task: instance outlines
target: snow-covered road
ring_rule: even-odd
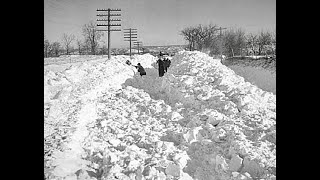
[[[136,56],[130,61],[134,64],[140,62],[147,72],[147,76],[140,77],[135,68],[126,65],[125,61],[131,59],[127,56],[115,56],[109,62],[105,58],[83,63],[65,65],[67,69],[58,71],[56,65],[45,66],[45,85],[44,90],[45,120],[45,174],[48,179],[187,179],[248,179],[252,178],[275,179],[276,157],[275,129],[276,125],[275,96],[252,85],[216,60],[202,53],[182,51],[173,57],[171,67],[164,77],[159,78],[155,64],[156,58],[148,54]]]

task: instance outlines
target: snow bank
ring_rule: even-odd
[[[220,63],[219,59],[213,59],[203,53],[182,51],[172,58],[171,66],[166,74],[160,78],[155,65],[156,58],[149,54],[133,56],[132,60],[127,56],[115,56],[109,61],[102,58],[71,67],[62,72],[45,71],[45,98],[47,114],[45,114],[45,146],[46,174],[49,179],[165,179],[173,178],[182,180],[187,179],[248,179],[255,178],[271,179],[275,178],[276,157],[275,131],[276,123],[276,96],[271,93],[266,92],[247,82],[228,68]],[[146,76],[140,77],[134,67],[125,64],[125,60],[130,60],[134,65],[140,62],[147,72]]]
[[[126,56],[117,56],[108,61],[106,58],[102,59],[101,57],[97,60],[88,62],[84,62],[80,64],[76,64],[72,65],[68,68],[61,72],[52,72],[49,68],[45,68],[44,75],[44,93],[45,115],[46,113],[45,119],[47,123],[49,122],[54,124],[63,120],[61,119],[68,120],[67,115],[61,116],[62,114],[66,114],[68,113],[63,113],[64,111],[63,107],[67,106],[68,107],[75,106],[76,101],[79,96],[87,92],[102,83],[109,84],[122,84],[121,79],[125,80],[130,77],[133,77],[136,70],[132,67],[127,66],[124,62],[130,58]],[[109,82],[108,80],[111,80],[116,74],[121,74],[121,78]],[[115,81],[120,81],[117,83],[113,82]],[[45,137],[49,134],[45,133]]]
[[[197,149],[195,153],[199,153],[202,155],[188,154],[194,158],[192,162],[185,170],[195,178],[204,179],[209,176],[216,176],[221,173],[227,171],[227,167],[221,170],[210,170],[208,164],[202,164],[213,152],[213,157],[218,157],[231,166],[231,170],[235,170],[241,172],[247,172],[253,177],[268,177],[275,173],[274,169],[276,165],[275,155],[276,96],[271,93],[266,92],[247,82],[241,77],[237,75],[229,68],[221,64],[220,59],[213,59],[204,53],[183,51],[173,57],[171,67],[164,77],[159,78],[155,72],[147,74],[146,78],[127,81],[127,85],[143,89],[156,99],[161,99],[176,109],[184,119],[178,121],[186,128],[184,134],[185,140],[189,143],[188,147]],[[217,151],[207,150],[218,145],[215,143],[224,143],[217,146],[223,150],[221,154]],[[237,164],[237,155],[248,164]],[[217,176],[221,178],[227,174]]]
[[[108,57],[105,55],[70,55],[63,55],[59,57],[56,57],[44,58],[44,64],[45,66],[52,65],[71,64],[75,63],[80,62],[92,61],[101,59],[105,59]]]

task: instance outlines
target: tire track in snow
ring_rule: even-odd
[[[89,133],[86,127],[87,124],[96,119],[95,103],[88,103],[81,108],[79,115],[79,119],[77,125],[75,126],[76,130],[72,136],[71,141],[67,146],[70,149],[66,151],[59,154],[58,152],[58,158],[54,160],[53,164],[57,165],[53,172],[54,176],[64,177],[69,175],[72,174],[79,169],[83,168],[85,169],[87,164],[89,164],[81,159],[82,155],[84,152],[82,148],[82,143],[84,139],[88,134]]]
[[[97,100],[100,95],[102,91],[108,91],[108,89],[114,89],[121,88],[121,84],[130,76],[130,73],[125,73],[121,70],[115,72],[111,72],[109,77],[108,75],[102,82],[78,98],[81,99],[81,104],[84,104],[79,111],[78,119],[77,123],[75,127],[75,131],[72,135],[71,140],[66,146],[69,150],[62,152],[57,152],[52,155],[57,158],[52,162],[52,166],[56,166],[52,172],[53,176],[75,178],[75,172],[80,169],[88,169],[87,166],[90,162],[83,159],[85,152],[83,149],[83,143],[85,139],[89,134],[87,127],[87,125],[95,121],[98,117],[97,112]],[[114,77],[110,75],[114,73]]]
[[[94,100],[88,98],[88,94],[89,95],[93,93],[91,92],[96,90],[94,89],[84,94],[84,95],[80,96],[82,106],[79,111],[78,118],[77,122],[75,126],[75,130],[70,139],[72,140],[65,146],[69,149],[63,152],[58,152],[54,154],[56,158],[53,162],[53,165],[57,165],[56,166],[53,172],[52,171],[53,175],[60,177],[65,177],[69,175],[73,175],[78,169],[86,169],[87,162],[81,159],[83,154],[84,154],[84,150],[82,148],[82,143],[89,133],[86,127],[87,124],[93,121],[97,118],[96,108],[96,104]]]

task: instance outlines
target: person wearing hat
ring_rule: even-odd
[[[170,66],[171,62],[167,56],[165,56],[164,59],[163,63],[164,61],[164,71],[167,72],[167,70]]]
[[[162,54],[162,53],[160,50],[159,59],[157,60],[158,66],[159,77],[162,77],[164,74],[164,70],[165,70]]]
[[[146,75],[146,71],[145,70],[141,65],[142,64],[138,63],[137,66],[134,66],[138,69],[138,73],[139,71],[140,73],[141,78],[143,75]]]

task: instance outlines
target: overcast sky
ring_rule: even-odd
[[[201,24],[206,25],[211,23],[223,27],[235,28],[239,27],[244,29],[248,33],[254,33],[263,30],[273,31],[276,27],[276,0],[44,0],[44,35],[50,42],[57,41],[61,42],[62,33],[73,34],[78,38],[83,38],[81,29],[83,25],[92,20],[96,22],[97,16],[97,9],[117,8],[121,9],[120,16],[113,17],[121,20],[121,27],[113,27],[116,28],[134,28],[138,29],[138,40],[143,42],[143,45],[171,45],[186,44],[186,42],[180,34],[180,31],[186,27]],[[129,42],[124,40],[123,35],[123,31],[115,31],[111,33],[111,47],[129,47]],[[107,33],[104,32],[103,42],[107,43]],[[106,27],[97,27],[102,29]]]

